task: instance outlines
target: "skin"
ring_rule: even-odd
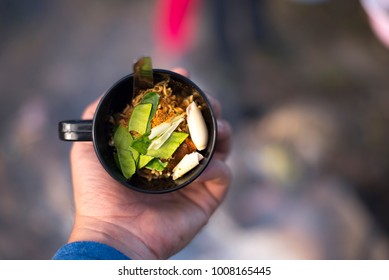
[[[111,178],[101,165],[90,142],[77,142],[73,144],[70,157],[75,205],[75,222],[68,242],[85,241],[97,241],[111,246],[133,259],[166,259],[178,252],[187,245],[208,221],[210,217],[224,199],[231,181],[231,172],[225,161],[229,153],[231,145],[231,126],[221,118],[221,108],[219,103],[210,96],[211,103],[217,117],[218,127],[218,135],[215,155],[202,175],[192,184],[172,193],[154,195],[141,193],[127,189]],[[99,100],[97,100],[86,108],[83,114],[82,119],[92,119]],[[186,70],[178,68],[173,70],[187,76]]]

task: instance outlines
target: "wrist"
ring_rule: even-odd
[[[156,259],[156,255],[152,251],[143,241],[132,233],[125,229],[109,222],[94,218],[88,217],[77,217],[70,236],[68,242],[89,241],[93,241],[105,244],[114,248],[132,259]]]

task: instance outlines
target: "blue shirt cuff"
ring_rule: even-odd
[[[57,251],[53,257],[53,260],[130,260],[127,256],[122,253],[114,248],[102,243],[91,241],[80,241],[66,244]]]

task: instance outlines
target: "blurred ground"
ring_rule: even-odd
[[[389,161],[389,94],[389,51],[374,36],[359,2],[353,0],[329,1],[313,6],[285,0],[261,1],[202,1],[197,11],[196,31],[181,51],[157,48],[158,36],[154,36],[154,24],[160,16],[155,10],[155,1],[85,1],[73,2],[60,0],[50,1],[2,0],[0,4],[0,118],[1,133],[0,141],[0,259],[48,259],[65,242],[72,224],[72,197],[68,156],[70,145],[57,139],[57,124],[60,120],[78,118],[86,105],[96,98],[114,82],[131,71],[132,61],[145,54],[152,54],[155,68],[187,67],[193,80],[222,101],[225,117],[233,124],[234,149],[229,161],[234,173],[234,182],[226,202],[206,227],[188,247],[173,258],[180,259],[226,258],[303,259],[388,259],[389,210],[388,171]]]

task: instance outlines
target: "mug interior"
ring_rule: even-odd
[[[114,178],[127,187],[141,192],[154,193],[161,193],[173,191],[184,187],[198,177],[208,164],[214,152],[216,140],[216,122],[214,114],[210,105],[204,93],[191,81],[187,78],[172,71],[157,69],[153,69],[154,84],[170,78],[169,87],[172,88],[173,94],[187,96],[193,95],[194,99],[198,105],[201,105],[202,113],[206,123],[209,136],[207,148],[200,153],[205,157],[199,165],[177,180],[168,179],[154,179],[150,181],[135,174],[129,181],[122,175],[121,171],[116,165],[114,158],[114,148],[108,144],[112,137],[114,129],[114,125],[111,120],[113,115],[124,110],[127,104],[130,104],[133,97],[133,74],[124,77],[112,86],[102,98],[97,108],[93,122],[93,140],[96,152],[101,163],[108,173]]]

